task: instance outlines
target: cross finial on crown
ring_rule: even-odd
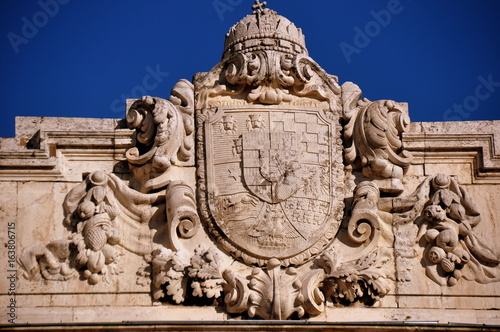
[[[267,2],[265,1],[261,3],[260,4],[260,0],[255,0],[255,5],[252,6],[252,8],[254,11],[254,13],[259,13],[260,15],[263,11],[263,9],[266,5],[267,7]]]

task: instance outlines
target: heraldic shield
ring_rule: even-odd
[[[338,165],[342,163],[342,155],[332,147],[337,135],[334,121],[329,119],[321,109],[290,108],[285,110],[268,107],[239,109],[234,107],[230,108],[219,108],[215,114],[205,120],[205,180],[206,191],[205,206],[200,205],[212,233],[228,252],[251,263],[264,264],[269,258],[277,258],[285,265],[305,262],[330,243],[338,229],[340,221],[338,216],[343,207],[343,196],[334,186]]]

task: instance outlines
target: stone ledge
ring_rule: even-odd
[[[94,331],[103,326],[132,331],[147,330],[196,330],[200,329],[216,331],[242,329],[246,328],[252,330],[289,330],[293,331],[302,330],[330,330],[337,327],[343,331],[370,331],[370,327],[379,332],[381,327],[390,328],[389,331],[438,331],[442,330],[467,331],[488,327],[490,331],[498,330],[500,326],[500,314],[498,310],[461,310],[439,309],[410,309],[354,308],[327,308],[326,314],[329,322],[325,320],[298,320],[278,321],[246,320],[233,319],[225,314],[217,312],[214,307],[198,307],[195,316],[181,308],[171,307],[146,307],[142,306],[110,308],[106,306],[90,308],[72,307],[30,308],[19,308],[17,323],[27,326],[18,326],[19,330],[46,326],[48,330],[73,326],[86,331]],[[462,321],[456,321],[458,316]],[[96,325],[92,322],[101,322]],[[201,321],[200,317],[206,318]]]
[[[414,156],[413,164],[469,164],[472,171],[472,183],[500,183],[500,121],[471,121],[467,122],[424,122],[412,123],[409,132],[404,134],[404,145]]]
[[[233,322],[179,322],[173,323],[157,322],[148,324],[144,323],[93,324],[47,325],[8,326],[10,331],[232,331],[334,331],[364,331],[368,332],[373,331],[416,331],[420,332],[427,331],[498,331],[500,327],[498,326],[482,324],[434,324],[423,322],[405,322],[387,323],[383,322],[357,323],[322,323],[314,324],[307,322],[303,324],[289,323],[285,324],[272,322],[254,322],[242,321],[237,323]]]
[[[72,174],[68,174],[66,168],[68,163],[82,160],[97,163],[107,163],[112,172],[113,164],[125,160],[124,154],[127,148],[131,146],[133,141],[133,131],[123,127],[122,120],[114,119],[59,118],[16,117],[16,138],[0,138],[0,181],[26,181],[30,180],[43,181],[65,180],[70,181],[81,181]]]

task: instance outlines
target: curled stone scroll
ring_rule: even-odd
[[[403,104],[388,100],[381,100],[373,102],[366,99],[360,99],[361,91],[355,84],[348,82],[342,86],[343,91],[344,117],[346,124],[344,130],[345,152],[346,162],[356,169],[361,169],[363,176],[377,181],[381,191],[397,196],[403,192],[404,188],[401,181],[412,161],[412,155],[403,147],[402,134],[409,128],[410,120]]]
[[[130,166],[133,177],[141,184],[140,192],[148,192],[165,187],[175,178],[174,171],[169,169],[174,165],[187,166],[193,154],[194,104],[193,86],[188,80],[180,80],[172,90],[172,95],[168,100],[147,96],[134,102],[128,110],[126,119],[130,127],[136,129],[137,146],[130,149],[125,153]]]

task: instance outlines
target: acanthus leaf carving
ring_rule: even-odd
[[[186,267],[188,264],[182,261],[181,257],[175,252],[169,249],[163,249],[153,251],[152,268],[152,292],[153,300],[158,301],[167,295],[171,296],[174,302],[178,304],[184,302],[186,296],[187,284],[188,280],[186,274]]]
[[[152,291],[154,300],[164,300],[166,295],[170,296],[175,303],[179,304],[184,302],[189,297],[204,297],[210,299],[217,299],[221,297],[224,283],[223,272],[220,266],[220,260],[216,251],[212,248],[207,248],[203,245],[199,245],[192,254],[186,251],[173,251],[169,249],[156,250],[153,254],[152,267],[153,275],[153,284]],[[187,293],[188,283],[192,290],[192,294]]]
[[[136,284],[139,285],[144,286],[149,285],[151,284],[152,260],[152,255],[148,254],[143,256],[143,260],[140,267],[136,273]]]
[[[130,166],[132,175],[141,184],[140,191],[145,193],[165,187],[174,179],[168,170],[171,166],[185,164],[190,161],[193,154],[194,142],[194,97],[193,86],[188,80],[180,80],[172,90],[172,94],[169,100],[155,97],[146,96],[134,102],[127,112],[127,122],[131,128],[136,129],[138,145],[126,151],[126,156]]]
[[[153,280],[153,299],[158,300],[163,300],[168,296],[176,303],[180,304],[186,301],[188,297],[201,297],[217,299],[224,299],[227,312],[240,314],[247,312],[250,317],[260,317],[266,319],[288,319],[294,314],[300,318],[307,314],[312,315],[317,315],[324,311],[324,297],[319,288],[324,276],[322,268],[301,272],[293,267],[282,269],[278,260],[270,260],[266,268],[255,268],[248,272],[237,272],[229,268],[223,269],[216,250],[199,245],[192,254],[185,252],[175,252],[168,249],[159,250],[154,253],[152,262]],[[192,293],[188,294],[187,289],[192,289]]]
[[[241,276],[230,269],[226,269],[223,273],[223,277],[225,281],[224,288],[224,294],[225,292],[224,300],[228,313],[239,314],[244,312],[248,310],[248,305],[250,292],[248,289],[248,281],[246,276]]]
[[[307,314],[314,316],[324,311],[324,297],[319,288],[324,273],[320,268],[305,273],[293,267],[282,269],[277,259],[271,259],[265,268],[254,268],[245,279],[229,269],[225,270],[223,275],[226,282],[225,289],[225,301],[228,312],[233,313],[241,313],[247,311],[250,317],[260,317],[266,319],[288,319],[295,314],[299,319]]]
[[[353,165],[354,169],[361,169],[364,177],[377,180],[381,191],[397,196],[402,193],[404,188],[401,181],[412,161],[412,156],[404,147],[402,140],[402,135],[409,128],[410,120],[403,104],[388,100],[370,101],[365,98],[360,100],[361,92],[357,86],[349,82],[343,85],[343,93],[342,100],[344,108],[343,118],[346,122],[344,131],[345,151],[346,164]]]
[[[344,262],[337,249],[335,247],[324,252],[320,259],[320,264],[325,270],[326,274],[323,289],[327,297],[330,301],[336,301],[336,299],[345,300],[350,303],[357,301],[355,300],[365,301],[372,303],[377,301],[389,292],[391,288],[392,273],[389,267],[392,261],[392,254],[390,249],[381,247],[355,260]]]
[[[191,259],[191,265],[188,269],[188,276],[194,280],[191,284],[193,289],[193,296],[212,298],[218,298],[221,296],[223,289],[223,279],[218,255],[216,251],[211,248],[206,248],[201,245],[195,249],[195,254]]]

